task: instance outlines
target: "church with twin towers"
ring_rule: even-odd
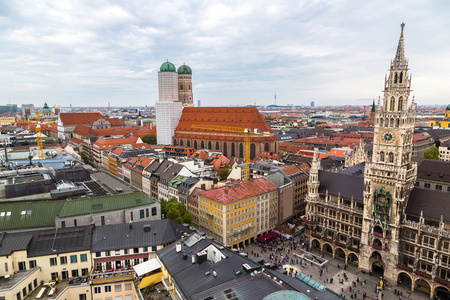
[[[171,145],[174,132],[182,115],[183,107],[188,107],[193,106],[192,75],[192,70],[188,65],[184,64],[176,69],[175,65],[167,60],[167,61],[162,64],[158,73],[158,80],[159,98],[156,104],[157,141],[158,144],[163,145]]]

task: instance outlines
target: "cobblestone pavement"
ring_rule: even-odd
[[[348,266],[347,270],[339,269],[338,264],[343,265],[343,260],[337,258],[333,259],[330,254],[323,257],[328,260],[327,266],[328,272],[324,268],[322,276],[320,276],[320,268],[317,266],[309,266],[303,267],[297,264],[292,265],[293,268],[308,276],[310,275],[314,280],[324,285],[330,289],[340,294],[344,295],[346,299],[350,299],[353,293],[353,299],[363,299],[363,292],[367,293],[366,299],[371,300],[376,299],[375,287],[380,282],[380,275],[374,274],[370,276],[353,266]],[[399,296],[395,295],[394,291],[398,290],[402,292],[402,300],[408,299],[415,300],[421,300],[430,299],[430,295],[420,291],[411,292],[409,287],[401,285],[391,286],[390,281],[384,290],[381,298],[380,294],[378,300],[384,299],[391,300],[399,299]],[[248,254],[249,259],[255,258],[258,253],[267,263],[269,260],[269,256],[272,252],[261,253],[261,248],[256,244],[251,244],[242,250]],[[357,279],[367,283],[362,285],[358,283],[351,293],[349,289],[352,285],[352,281],[357,282]],[[342,278],[344,271],[349,279],[342,284],[339,283],[339,278]],[[300,251],[294,250],[287,255],[293,257],[292,253],[302,254]],[[327,283],[327,277],[328,281],[333,277],[333,284]],[[313,254],[319,255],[321,253],[312,251]],[[288,254],[284,250],[281,255]],[[256,253],[252,256],[252,250]]]

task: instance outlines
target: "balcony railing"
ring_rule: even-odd
[[[110,282],[120,280],[134,279],[134,273],[133,269],[129,269],[127,270],[118,270],[105,272],[92,270],[90,276],[90,281],[94,283],[105,282]]]

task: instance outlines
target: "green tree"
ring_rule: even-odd
[[[182,203],[177,201],[176,197],[172,197],[169,201],[163,200],[165,199],[160,199],[161,211],[162,214],[164,214],[164,218],[169,219],[171,219],[181,224],[185,223],[192,224],[192,216],[186,208],[186,206]]]
[[[80,155],[82,159],[85,164],[89,164],[89,161],[87,156],[84,152],[80,152]]]
[[[156,145],[157,141],[156,135],[154,134],[147,134],[142,137],[142,141],[145,143],[152,145]]]
[[[219,177],[220,181],[225,180],[226,180],[231,171],[228,167],[226,167],[219,172]]]
[[[423,154],[422,158],[428,159],[439,160],[439,149],[437,147],[433,146],[428,149],[425,150]]]

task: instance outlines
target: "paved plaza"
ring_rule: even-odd
[[[378,299],[400,299],[400,296],[395,294],[398,289],[402,294],[401,299],[423,300],[430,299],[430,295],[420,291],[411,292],[409,287],[401,285],[397,286],[390,282],[381,294],[375,293],[375,289],[380,281],[380,274],[372,274],[372,276],[359,270],[354,266],[349,265],[345,271],[343,268],[344,261],[338,258],[334,258],[330,255],[326,254],[322,257],[329,261],[323,269],[321,277],[320,274],[320,267],[308,263],[301,266],[297,262],[297,254],[301,256],[302,252],[294,248],[291,252],[288,242],[276,246],[283,247],[282,253],[268,250],[262,253],[261,247],[257,244],[251,244],[243,249],[251,260],[258,255],[267,262],[274,262],[274,259],[270,260],[270,255],[286,257],[288,254],[289,260],[282,265],[287,269],[292,268],[294,272],[291,276],[295,276],[295,271],[300,272],[310,277],[314,280],[335,292],[343,295],[347,299],[363,299],[363,293],[367,293],[366,299],[377,299],[376,296],[379,295]],[[343,273],[347,274],[348,280],[343,282],[343,284],[339,283],[339,279],[343,279]],[[320,255],[319,251],[312,251],[311,254]],[[300,238],[296,236],[295,241],[299,242]],[[333,277],[333,283],[329,282]],[[352,292],[349,291],[352,286]],[[293,264],[291,259],[294,259]]]

